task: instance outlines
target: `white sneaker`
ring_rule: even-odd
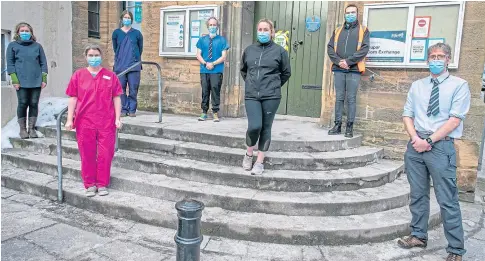
[[[253,156],[249,156],[246,154],[245,154],[242,165],[244,169],[248,171],[252,169],[253,165]]]
[[[86,192],[86,196],[88,197],[92,197],[96,195],[97,188],[96,186],[92,186],[88,188],[87,187],[85,194]]]
[[[261,175],[264,171],[264,167],[263,163],[260,163],[256,162],[253,167],[251,171],[251,174],[254,175]]]
[[[109,194],[109,193],[106,187],[102,187],[98,188],[98,195],[101,196],[105,196]]]

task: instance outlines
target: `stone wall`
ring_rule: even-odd
[[[401,116],[407,93],[412,82],[428,75],[428,69],[399,69],[369,68],[380,75],[384,80],[379,77],[372,83],[367,75],[363,77],[358,96],[358,119],[356,123],[356,132],[364,133],[364,144],[383,147],[386,152],[386,157],[397,159],[402,159],[408,137],[404,129]],[[485,2],[466,2],[459,68],[451,71],[451,73],[468,81],[472,95],[472,106],[465,122],[464,138],[456,142],[458,165],[458,181],[461,192],[474,192],[476,183],[479,143],[482,132],[485,109],[483,102],[479,100],[481,78],[485,56],[485,23],[479,11],[485,9]],[[330,91],[324,92],[321,123],[328,127],[333,119],[335,95]],[[356,4],[359,8],[361,21],[363,14],[363,2],[346,2]],[[472,199],[473,193],[470,193],[468,199]]]

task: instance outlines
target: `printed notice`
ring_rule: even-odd
[[[166,47],[173,48],[179,48],[184,46],[184,23],[185,15],[167,15],[166,18]]]
[[[410,60],[413,61],[424,61],[426,60],[427,52],[427,39],[413,39],[411,45],[411,55]]]
[[[199,20],[195,20],[191,22],[191,37],[199,37],[200,35],[201,25],[201,21]]]
[[[413,38],[427,38],[429,37],[431,18],[431,16],[416,16],[414,19]]]
[[[198,13],[198,19],[204,21],[204,22],[208,20],[209,18],[213,16],[213,10],[209,10],[211,9],[207,10],[200,10]]]

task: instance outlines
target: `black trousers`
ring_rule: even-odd
[[[17,92],[18,104],[17,109],[17,113],[18,119],[27,117],[27,108],[29,111],[28,117],[38,117],[38,105],[40,97],[41,91],[41,87],[35,88],[20,88]]]
[[[211,74],[201,73],[202,100],[201,107],[202,111],[206,114],[209,109],[209,97],[211,100],[212,106],[212,110],[215,114],[219,111],[220,101],[220,95],[223,77],[222,73]]]
[[[259,139],[258,150],[263,152],[268,151],[270,145],[271,139],[271,130],[274,119],[280,103],[280,99],[269,99],[267,100],[245,100],[245,104],[248,121],[248,127],[246,135],[246,145],[250,147],[255,146]]]

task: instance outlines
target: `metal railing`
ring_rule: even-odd
[[[63,196],[62,181],[63,177],[62,164],[62,118],[64,114],[68,111],[68,107],[66,107],[58,114],[57,119],[56,125],[57,135],[57,154],[58,176],[58,201],[61,202],[63,201]],[[161,68],[159,64],[154,62],[148,62],[142,61],[136,63],[121,73],[117,74],[117,77],[123,76],[132,70],[132,69],[141,64],[152,65],[156,65],[158,72],[158,110],[158,122],[161,123],[162,121],[162,87]],[[118,145],[119,143],[118,138],[118,130],[116,130],[115,150],[118,151]]]

